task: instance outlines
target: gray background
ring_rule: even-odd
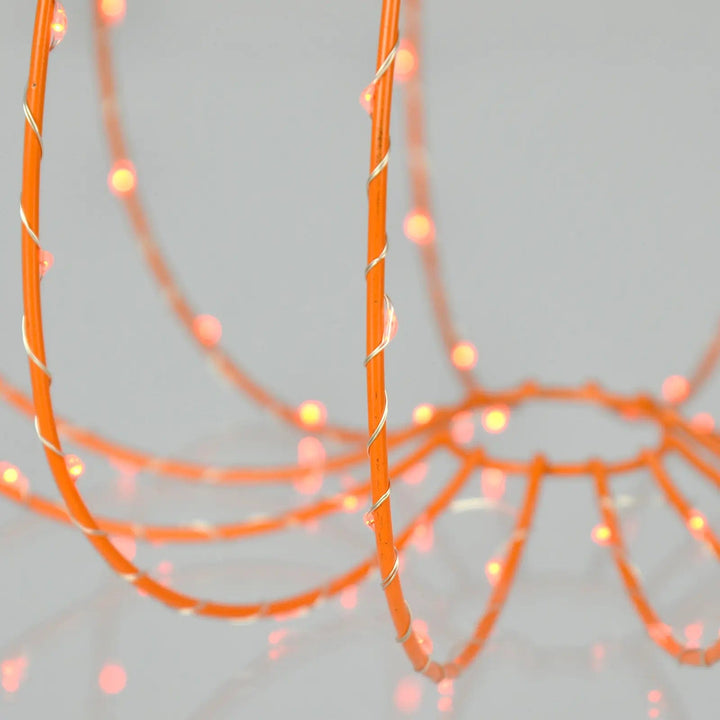
[[[461,332],[480,349],[479,373],[491,386],[504,387],[527,377],[571,383],[597,377],[614,390],[657,389],[668,374],[689,372],[719,319],[717,229],[720,225],[720,56],[716,2],[426,2],[426,92],[432,177],[444,273]],[[256,377],[291,402],[321,397],[333,420],[364,427],[364,268],[369,121],[356,100],[374,72],[380,2],[155,2],[133,2],[114,39],[120,97],[134,163],[163,249],[198,309],[222,318],[225,344]],[[29,671],[18,694],[0,696],[0,718],[78,718],[401,717],[392,700],[397,683],[412,672],[398,647],[375,579],[363,586],[353,614],[333,602],[288,627],[287,654],[275,662],[267,656],[270,622],[244,628],[175,615],[115,580],[82,537],[1,503],[0,657],[28,654]],[[51,58],[46,116],[41,235],[57,262],[43,284],[48,356],[57,411],[131,445],[215,461],[259,463],[293,459],[297,437],[223,385],[177,325],[144,269],[121,208],[105,187],[108,161],[101,131],[87,1],[68,0],[69,34]],[[587,480],[548,482],[522,572],[489,649],[455,685],[453,718],[647,718],[649,689],[660,688],[666,697],[660,717],[699,720],[717,712],[718,669],[680,668],[647,640],[606,554],[589,541],[597,515]],[[201,596],[251,602],[310,586],[373,551],[360,515],[341,515],[313,534],[299,532],[220,546],[139,549],[141,567],[172,559],[176,585]],[[416,252],[400,231],[408,201],[401,105],[396,95],[390,180],[388,289],[399,315],[399,333],[387,354],[391,425],[403,425],[417,403],[459,398],[432,325]],[[478,512],[447,515],[438,522],[433,553],[407,552],[404,586],[416,615],[428,620],[441,659],[468,633],[489,592],[482,567],[511,529],[507,516]],[[21,107],[35,7],[26,0],[5,0],[0,27],[0,228],[2,374],[28,388],[27,368],[20,337],[19,195],[23,123]],[[706,645],[717,635],[720,614],[718,569],[662,503],[646,475],[618,482],[618,489],[645,498],[625,519],[634,558],[664,619],[676,629],[702,620]],[[117,473],[106,461],[83,454],[88,469],[81,486],[95,510],[165,523],[203,517],[223,522],[297,502],[293,489],[195,489],[143,474],[133,504],[117,499]],[[514,415],[508,433],[483,443],[518,458],[543,448],[554,458],[619,457],[654,439],[653,429],[628,425],[593,409],[532,406]],[[0,459],[16,462],[40,492],[57,495],[30,422],[1,406]],[[399,488],[392,507],[402,520],[451,472],[451,460],[437,457],[423,486]],[[678,463],[672,475],[718,527],[717,493]],[[117,698],[100,695],[96,672],[109,659],[127,667],[129,685]],[[713,381],[688,410],[713,410],[720,401],[719,385]],[[435,717],[437,692],[423,683],[421,717]],[[510,480],[508,499],[517,504],[523,483]],[[480,491],[476,476],[464,495]]]

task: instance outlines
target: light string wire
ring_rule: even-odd
[[[382,322],[382,304],[386,297],[385,290],[387,177],[390,140],[389,135],[393,80],[391,73],[387,73],[397,48],[400,0],[383,0],[378,46],[378,70],[373,83],[370,170],[368,182],[368,266],[366,272],[366,372],[370,442],[368,448],[370,453],[374,527],[379,566],[383,577],[382,585],[395,629],[414,668],[435,682],[454,677],[475,657],[492,627],[506,598],[530,524],[542,479],[548,473],[547,461],[540,455],[536,457],[528,474],[528,486],[521,516],[522,520],[513,536],[515,540],[497,593],[493,593],[490,609],[479,623],[472,639],[452,662],[440,664],[424,651],[418,638],[412,631],[411,611],[402,591],[393,538],[386,430],[388,402],[384,370],[385,331]],[[595,478],[604,518],[614,537],[613,548],[616,561],[626,581],[629,566],[619,555],[620,542],[616,518],[605,485],[607,475],[604,463],[590,460],[590,468]],[[654,641],[681,662],[709,665],[718,659],[715,648],[720,646],[720,638],[710,649],[699,655],[650,631]],[[649,629],[654,627],[653,618],[639,599],[638,585],[626,582],[626,588],[641,618]],[[664,410],[658,408],[655,415],[661,425],[669,423]],[[639,405],[647,408],[649,404],[639,397]],[[669,441],[664,437],[662,448]]]
[[[28,354],[37,431],[66,507],[68,519],[76,524],[114,571],[141,590],[183,613],[238,619],[250,619],[307,608],[322,598],[339,591],[349,577],[352,585],[377,565],[399,639],[415,668],[435,681],[455,676],[477,655],[500,613],[519,563],[543,480],[551,474],[587,474],[595,478],[600,505],[610,531],[618,531],[613,502],[606,487],[611,465],[598,460],[553,465],[540,454],[529,463],[517,463],[527,478],[525,497],[505,560],[506,565],[485,613],[465,649],[450,662],[442,665],[425,653],[411,624],[411,613],[400,584],[398,553],[420,523],[430,522],[448,506],[474,468],[488,464],[483,450],[463,450],[449,441],[446,430],[436,433],[437,447],[443,444],[464,460],[455,475],[428,506],[394,540],[390,508],[387,428],[388,404],[384,378],[384,353],[391,305],[384,291],[384,265],[387,254],[385,224],[392,63],[397,47],[399,0],[385,0],[383,6],[373,110],[373,142],[369,185],[367,343],[368,414],[373,518],[378,556],[334,580],[302,595],[252,606],[219,604],[183,595],[157,583],[118,552],[86,506],[67,470],[60,443],[50,395],[50,376],[45,357],[40,290],[38,231],[40,162],[42,151],[42,129],[52,0],[38,0],[28,89],[23,109],[26,122],[21,203],[23,262],[24,345]],[[645,395],[626,398],[611,395],[592,382],[581,388],[540,388],[534,383],[525,383],[510,400],[516,405],[536,393],[549,399],[584,400],[655,421],[663,431],[656,457],[673,447],[718,485],[718,472],[698,455],[698,447],[716,460],[720,455],[719,439],[694,431],[672,407],[661,406]],[[673,641],[646,606],[631,567],[620,551],[619,531],[613,534],[616,560],[634,605],[656,643],[684,664],[710,665],[718,659],[717,643],[702,652]],[[669,478],[646,450],[633,460],[614,464],[616,473],[630,467],[650,467],[659,487],[668,495]],[[671,503],[681,515],[687,516],[688,506],[679,495],[672,495]],[[714,547],[707,532],[702,537]]]

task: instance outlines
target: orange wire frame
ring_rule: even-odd
[[[692,534],[720,559],[720,541],[706,521],[677,488],[664,467],[669,454],[680,458],[720,490],[720,436],[682,417],[681,405],[705,383],[720,357],[720,333],[714,339],[681,394],[665,402],[643,393],[629,396],[613,394],[592,381],[580,387],[547,387],[531,380],[509,390],[493,391],[481,386],[471,372],[474,362],[456,362],[455,352],[463,343],[455,330],[440,276],[425,154],[420,78],[420,0],[405,0],[405,48],[413,60],[406,87],[406,117],[413,214],[423,220],[423,237],[417,239],[435,318],[448,358],[452,361],[466,394],[458,404],[434,409],[427,420],[388,433],[388,404],[383,355],[394,334],[394,310],[385,290],[385,265],[388,253],[386,219],[393,75],[399,52],[400,0],[383,0],[375,77],[363,94],[372,120],[368,203],[368,248],[366,272],[366,357],[368,432],[325,422],[311,429],[313,433],[352,444],[349,450],[315,463],[266,467],[217,466],[165,457],[130,448],[55,415],[50,391],[51,377],[45,354],[40,283],[42,277],[39,220],[43,117],[49,54],[64,26],[56,27],[60,5],[53,0],[38,0],[26,97],[21,212],[22,227],[23,339],[29,360],[32,399],[0,377],[0,396],[27,416],[32,416],[49,466],[62,497],[62,504],[30,492],[29,485],[0,482],[0,494],[47,518],[77,526],[112,570],[141,592],[180,612],[240,622],[301,612],[355,584],[378,568],[396,636],[415,670],[436,682],[457,677],[482,650],[503,608],[520,565],[542,486],[547,478],[585,476],[592,480],[613,559],[629,596],[652,641],[682,664],[708,666],[720,660],[720,639],[703,649],[679,642],[653,609],[627,554],[609,481],[619,475],[644,468]],[[285,597],[245,604],[220,602],[191,596],[170,588],[133,564],[112,542],[114,536],[131,536],[141,540],[182,543],[237,539],[307,523],[334,512],[354,511],[369,494],[372,504],[365,518],[376,539],[376,554],[316,587]],[[525,492],[486,607],[460,651],[447,662],[436,661],[427,653],[427,640],[416,631],[401,582],[399,555],[420,528],[434,522],[479,467],[526,477]],[[338,470],[369,461],[370,481],[353,485],[341,492],[279,513],[221,525],[200,522],[174,526],[141,524],[95,516],[86,505],[70,473],[60,441],[61,435],[93,452],[140,469],[189,481],[218,484],[292,482],[318,472]],[[656,424],[660,440],[655,448],[639,450],[635,456],[613,463],[594,458],[575,463],[553,463],[540,453],[527,461],[492,457],[481,447],[466,448],[452,437],[451,422],[461,414],[494,407],[513,408],[534,400],[590,403],[627,418],[642,419]],[[178,318],[225,378],[237,389],[290,425],[308,430],[298,411],[250,378],[229,353],[199,337],[195,327],[196,314],[178,286],[156,243],[134,180],[121,197],[149,268]],[[391,481],[443,448],[458,459],[460,467],[433,499],[397,533],[392,527]],[[97,1],[93,0],[97,55],[104,120],[113,164],[129,162],[115,93],[107,25]],[[388,451],[415,443],[404,458],[389,466]]]

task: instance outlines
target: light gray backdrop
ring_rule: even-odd
[[[425,10],[428,135],[443,268],[459,327],[480,348],[479,374],[495,387],[528,378],[576,383],[595,376],[615,390],[658,390],[665,376],[689,372],[717,323],[720,307],[717,234],[720,227],[720,10],[707,1],[467,2],[428,0]],[[114,36],[120,98],[132,153],[162,246],[199,311],[222,318],[225,343],[256,377],[293,403],[316,397],[325,401],[332,419],[364,428],[364,281],[369,122],[357,98],[373,75],[380,2],[130,2],[128,16]],[[354,613],[331,601],[304,620],[285,623],[284,656],[268,658],[270,623],[239,627],[173,614],[115,580],[79,533],[32,518],[1,502],[0,660],[26,654],[29,666],[18,693],[0,695],[1,718],[396,718],[395,686],[413,673],[396,643],[376,577],[361,588]],[[178,326],[144,269],[122,209],[106,189],[108,158],[100,128],[88,0],[67,0],[70,32],[51,58],[47,102],[41,228],[44,245],[55,254],[56,264],[43,283],[48,355],[57,410],[130,445],[221,462],[293,461],[297,437],[219,382]],[[587,480],[548,482],[520,578],[488,651],[455,686],[453,718],[647,718],[649,690],[663,691],[660,718],[689,720],[713,718],[719,697],[717,669],[680,668],[646,638],[606,554],[589,540],[597,515]],[[372,539],[357,513],[327,522],[316,535],[303,532],[216,547],[139,549],[141,566],[172,560],[174,584],[202,596],[250,602],[305,588],[372,553]],[[461,394],[444,362],[421,282],[419,258],[400,230],[408,202],[401,104],[396,98],[390,180],[388,287],[399,316],[399,332],[387,355],[391,426],[405,424],[417,402],[454,400]],[[21,337],[19,196],[23,123],[21,106],[34,13],[31,0],[5,0],[0,27],[0,225],[3,235],[0,254],[0,371],[26,389],[30,385]],[[416,614],[429,622],[440,658],[468,633],[488,595],[483,566],[510,530],[508,517],[472,511],[442,518],[432,553],[407,552],[404,586]],[[720,609],[717,567],[660,501],[647,476],[637,476],[617,486],[645,499],[625,517],[634,557],[666,622],[678,629],[702,621],[705,644],[717,637]],[[116,469],[85,454],[83,489],[97,511],[161,522],[236,519],[298,501],[293,489],[194,489],[142,474],[134,504],[118,498]],[[554,458],[626,455],[654,438],[653,429],[632,426],[586,408],[527,407],[501,438],[479,438],[499,452],[521,457],[543,448]],[[0,458],[17,463],[39,491],[57,495],[30,422],[0,405]],[[449,475],[452,463],[439,457],[422,486],[399,488],[393,507],[403,520]],[[718,526],[717,493],[677,464],[673,476]],[[104,662],[120,662],[129,674],[125,692],[109,699],[98,692],[97,673]],[[713,381],[688,410],[714,411],[720,402],[719,385]],[[437,716],[437,691],[422,682],[420,717]],[[510,479],[509,500],[517,504],[523,482]],[[464,495],[478,496],[476,476]]]

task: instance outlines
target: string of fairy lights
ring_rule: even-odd
[[[372,120],[370,169],[368,178],[367,331],[366,355],[368,430],[331,423],[324,403],[313,398],[293,407],[256,381],[221,344],[223,326],[215,316],[196,312],[171,272],[145,212],[138,176],[123,133],[112,65],[109,33],[126,15],[125,0],[92,0],[102,113],[110,151],[109,189],[121,202],[150,271],[178,320],[228,383],[287,424],[307,434],[298,443],[298,463],[271,467],[221,466],[161,456],[124,445],[55,414],[42,320],[41,279],[53,268],[54,255],[42,247],[39,229],[40,187],[45,91],[50,53],[63,40],[69,23],[60,2],[38,0],[27,90],[24,102],[25,136],[21,203],[24,313],[21,336],[29,359],[32,394],[28,395],[0,376],[0,396],[33,421],[62,500],[57,502],[31,490],[29,481],[15,464],[0,464],[0,494],[48,519],[78,527],[109,567],[140,592],[183,614],[243,622],[301,614],[328,598],[339,597],[376,572],[394,625],[395,637],[415,671],[440,684],[453,681],[485,647],[510,593],[525,550],[542,487],[553,478],[584,476],[594,486],[600,521],[591,531],[593,541],[608,548],[633,606],[653,642],[683,665],[710,666],[720,659],[720,637],[705,647],[676,636],[654,609],[627,552],[618,515],[620,500],[609,488],[613,478],[642,469],[692,535],[720,560],[720,543],[705,515],[680,491],[667,472],[668,458],[679,459],[720,489],[720,440],[709,412],[687,419],[682,414],[683,405],[709,377],[720,355],[720,343],[716,336],[689,380],[677,374],[666,379],[660,396],[615,394],[593,381],[576,388],[529,381],[505,390],[488,390],[473,373],[478,361],[478,348],[457,333],[441,282],[422,119],[420,0],[405,0],[404,37],[399,38],[400,0],[384,0],[382,5],[376,74],[359,99]],[[376,541],[376,552],[352,568],[294,594],[244,603],[230,603],[188,594],[164,584],[155,572],[139,568],[122,550],[122,538],[148,542],[197,543],[238,539],[311,523],[333,513],[363,513]],[[402,585],[401,553],[450,507],[458,508],[457,495],[475,473],[480,473],[483,502],[501,503],[508,477],[524,481],[524,491],[508,541],[484,566],[491,589],[489,600],[471,632],[448,661],[432,657],[430,632],[413,615]],[[394,80],[405,84],[411,207],[403,222],[404,235],[418,246],[436,324],[449,361],[466,393],[454,406],[417,405],[407,426],[388,431],[388,389],[385,382],[384,353],[398,330],[397,318],[385,288],[385,264],[391,261],[386,224],[391,104]],[[203,520],[173,526],[130,522],[95,515],[85,502],[78,481],[86,471],[81,457],[63,451],[61,439],[134,469],[200,484],[292,483],[301,494],[314,495],[322,488],[322,475],[356,466],[369,468],[369,480],[276,513],[219,525]],[[658,430],[659,443],[613,463],[596,458],[573,462],[554,462],[541,453],[525,461],[493,456],[481,445],[472,443],[476,415],[488,435],[504,432],[513,413],[530,400],[594,405],[620,417],[647,421]],[[391,502],[393,484],[416,473],[440,450],[457,459],[457,470],[401,530],[393,529]],[[327,456],[321,437],[347,443],[337,455]],[[392,450],[406,453],[391,464],[388,455]]]

